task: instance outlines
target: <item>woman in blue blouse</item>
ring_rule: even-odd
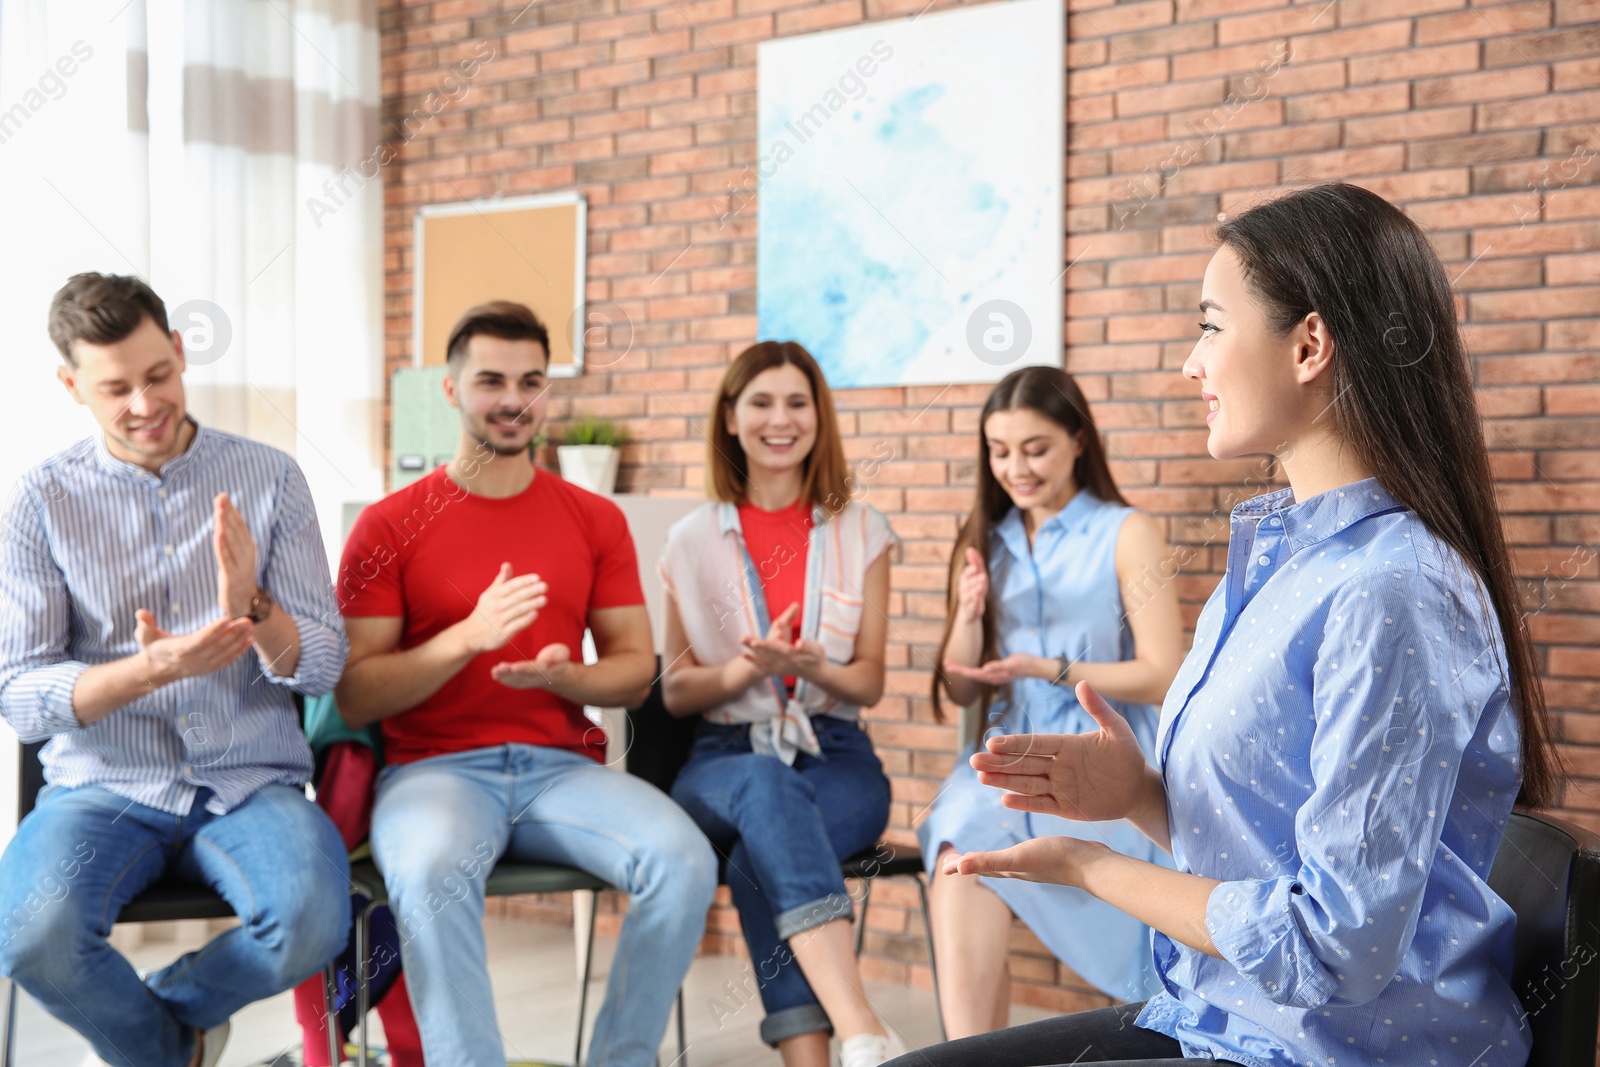
[[[1176,591],[1162,576],[1168,548],[1157,521],[1127,505],[1112,478],[1088,405],[1074,380],[1059,368],[1036,366],[1012,372],[995,387],[980,414],[976,500],[951,559],[949,613],[932,697],[941,711],[941,690],[959,705],[976,704],[987,713],[988,734],[1074,733],[1097,728],[1072,692],[1074,682],[1089,681],[1124,718],[1145,752],[1153,755],[1159,705],[1182,659],[1182,628]],[[1121,1000],[1144,1000],[1158,989],[1150,961],[1147,926],[1077,888],[974,877],[932,878],[931,919],[941,972],[941,1005],[948,1034],[958,1038],[1006,1026],[1010,1001],[1007,954],[1012,916],[1018,916],[1051,952],[1104,992]],[[1165,854],[1132,827],[1120,822],[1086,823],[1009,810],[999,803],[1003,794],[980,783],[966,759],[981,738],[971,736],[919,834],[931,868],[942,851],[1000,850],[1037,836],[1068,834],[1105,842],[1122,854],[1165,863]]]
[[[1164,703],[1157,743],[1159,770],[1147,766],[1131,731],[1086,684],[1077,693],[1102,729],[1083,735],[996,738],[972,760],[983,782],[1009,791],[1007,807],[1077,819],[1125,818],[1173,855],[1173,871],[1075,837],[1039,838],[1002,851],[946,857],[947,871],[1075,885],[1148,923],[1163,990],[1146,1003],[1069,1016],[920,1051],[916,1066],[1219,1062],[1261,1067],[1427,1064],[1522,1067],[1531,1042],[1509,979],[1514,915],[1485,883],[1514,800],[1538,807],[1551,801],[1558,781],[1534,652],[1520,613],[1448,278],[1422,231],[1381,197],[1348,185],[1300,189],[1225,223],[1202,286],[1202,336],[1184,368],[1208,404],[1209,452],[1219,458],[1270,452],[1291,484],[1233,508],[1227,572],[1198,620],[1193,647]]]

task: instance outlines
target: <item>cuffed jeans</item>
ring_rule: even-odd
[[[499,858],[568,866],[588,872],[631,896],[587,1058],[596,1067],[652,1067],[678,990],[697,950],[717,881],[712,848],[691,820],[661,792],[638,778],[605,768],[586,756],[552,748],[513,744],[444,755],[384,768],[378,781],[371,837],[375,861],[382,872],[400,934],[402,959],[428,1063],[457,1067],[505,1067],[506,1057],[492,1002],[483,920],[487,876]]]
[[[285,991],[324,968],[347,942],[349,871],[344,845],[328,817],[296,788],[266,786],[224,816],[204,810],[211,792],[202,789],[187,815],[178,816],[141,805],[95,785],[76,789],[47,786],[0,858],[0,971],[32,995],[50,1014],[82,1035],[100,1058],[115,1067],[181,1067],[194,1053],[194,1031],[217,1026],[247,1004]],[[144,979],[106,941],[122,907],[169,872],[178,879],[210,886],[235,910],[242,924]]]
[[[748,727],[701,722],[689,760],[671,791],[727,861],[727,877],[755,971],[766,1016],[760,1034],[769,1045],[800,1034],[831,1031],[831,1026],[786,942],[807,930],[853,913],[839,863],[877,843],[887,823],[891,788],[868,737],[855,721],[816,715],[812,720],[822,756],[798,755],[792,767],[771,756],[752,753]]]
[[[890,1061],[885,1067],[1042,1067],[1047,1064],[1092,1067],[1115,1063],[1121,1067],[1202,1067],[1229,1063],[1208,1058],[1185,1058],[1180,1043],[1167,1035],[1138,1027],[1134,1021],[1144,1006],[1141,1002],[1056,1017],[924,1048]]]

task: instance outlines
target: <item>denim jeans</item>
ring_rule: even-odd
[[[887,824],[891,788],[868,737],[855,721],[819,716],[812,718],[822,756],[800,753],[791,768],[772,756],[752,753],[748,726],[728,726],[702,721],[689,760],[673,786],[672,796],[688,811],[726,861],[728,882],[750,953],[766,1015],[760,1033],[768,1045],[801,1034],[832,1029],[786,941],[832,919],[851,917],[853,911],[839,863],[875,844]]]
[[[1202,1067],[1229,1063],[1208,1058],[1185,1058],[1180,1043],[1169,1036],[1134,1025],[1143,1003],[1116,1006],[1046,1019],[920,1049],[891,1061],[885,1067],[1034,1067],[1038,1065],[1071,1065],[1075,1067],[1100,1067],[1105,1064],[1117,1064],[1121,1067]]]
[[[50,1014],[83,1036],[101,1059],[117,1067],[181,1067],[193,1053],[195,1029],[210,1029],[250,1003],[290,989],[323,968],[346,944],[349,927],[349,868],[343,843],[327,816],[297,789],[270,784],[223,816],[204,810],[210,791],[201,789],[187,815],[177,816],[138,804],[100,787],[46,787],[0,858],[0,971],[32,995]],[[211,887],[233,907],[242,924],[144,979],[106,940],[124,905],[166,874]]]
[[[514,744],[448,754],[385,768],[378,781],[371,837],[375,862],[382,871],[401,939],[401,956],[428,1063],[455,1067],[505,1067],[506,1055],[494,1012],[483,925],[485,881],[500,857],[583,869],[631,896],[587,1060],[606,1067],[653,1067],[677,992],[698,948],[717,880],[710,846],[689,818],[661,792],[638,778],[605,767],[582,755],[552,748]]]

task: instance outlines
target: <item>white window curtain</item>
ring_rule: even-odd
[[[374,166],[379,140],[379,49],[375,0],[0,0],[0,191],[11,210],[0,214],[0,320],[11,326],[12,374],[36,400],[6,425],[1,472],[6,480],[93,428],[53,379],[54,354],[44,330],[49,296],[71,274],[86,269],[140,274],[161,294],[192,355],[186,378],[190,408],[202,422],[281,447],[297,458],[311,482],[330,552],[337,550],[342,504],[373,499],[382,491],[382,181]]]
[[[374,499],[382,492],[383,289],[381,176],[371,162],[379,158],[379,42],[375,0],[0,0],[0,259],[0,305],[10,417],[0,420],[0,484],[8,488],[22,471],[97,428],[54,379],[59,359],[45,332],[49,298],[69,275],[86,270],[139,274],[161,295],[191,354],[186,381],[191,412],[208,425],[270,443],[294,455],[310,480],[330,558],[336,566],[343,504]],[[0,798],[14,798],[15,759],[0,746]]]

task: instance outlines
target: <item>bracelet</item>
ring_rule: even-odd
[[[1073,660],[1065,654],[1061,654],[1056,658],[1059,666],[1059,673],[1051,682],[1052,685],[1063,685],[1073,664]]]

